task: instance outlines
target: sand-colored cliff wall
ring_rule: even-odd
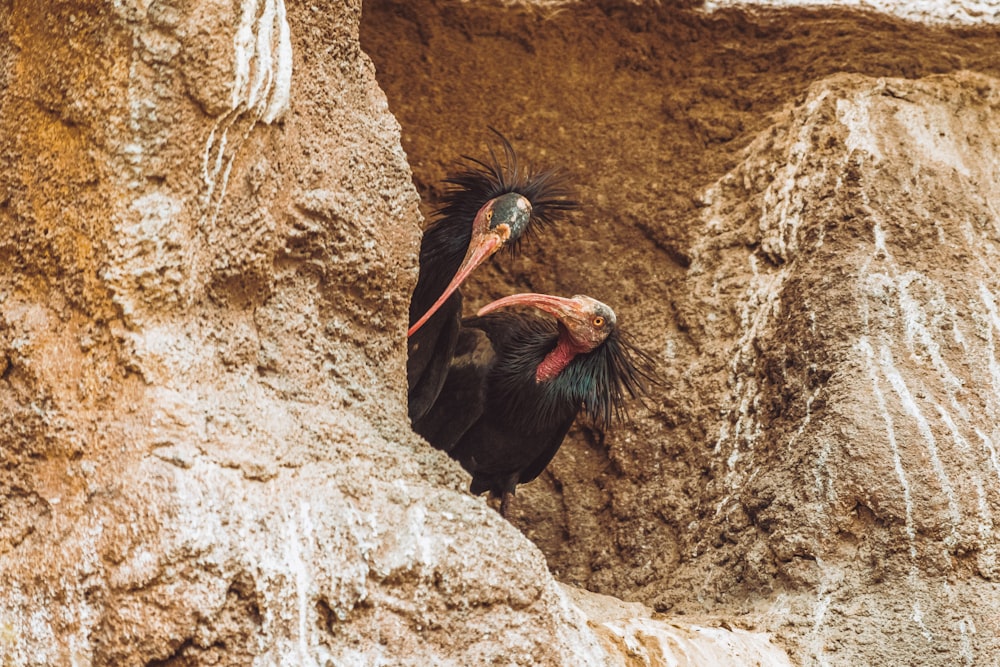
[[[995,516],[1000,510],[996,422],[997,252],[1000,199],[996,29],[926,27],[884,15],[808,10],[750,13],[670,5],[523,4],[194,2],[0,3],[0,632],[0,663],[16,665],[219,665],[983,664],[997,651]],[[602,297],[659,363],[667,383],[621,427],[603,434],[581,424],[545,477],[519,491],[512,524],[465,492],[465,473],[410,432],[405,409],[405,319],[423,213],[456,156],[482,150],[490,123],[508,134],[525,157],[564,165],[576,178],[585,212],[512,262],[496,261],[470,284],[470,303],[524,289]]]

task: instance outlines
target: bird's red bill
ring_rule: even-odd
[[[494,254],[503,244],[505,240],[502,230],[487,230],[477,235],[475,231],[470,247],[463,262],[447,287],[438,299],[419,320],[412,325],[407,332],[407,337],[411,336],[423,326],[447,300],[477,266]],[[503,226],[507,231],[509,236],[509,228]]]
[[[584,305],[576,298],[567,298],[535,293],[522,293],[501,298],[482,307],[476,314],[480,316],[505,307],[522,306],[528,306],[542,310],[562,319],[572,315],[580,316],[585,313]]]

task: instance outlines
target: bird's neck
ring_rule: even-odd
[[[588,351],[586,348],[574,342],[566,330],[560,326],[559,338],[555,347],[545,357],[536,369],[536,383],[542,383],[552,380],[560,374],[577,355]]]

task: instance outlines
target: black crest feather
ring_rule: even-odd
[[[467,225],[486,202],[503,194],[518,193],[530,201],[532,208],[530,223],[524,235],[534,234],[536,225],[544,227],[562,215],[578,208],[578,203],[572,197],[572,189],[565,174],[559,169],[534,170],[521,164],[510,142],[495,128],[489,128],[499,138],[502,146],[502,157],[491,146],[488,159],[482,160],[466,155],[462,156],[466,163],[460,171],[445,179],[448,186],[440,199],[440,204],[434,213],[444,219],[460,220]],[[515,254],[524,236],[508,244],[509,252]]]
[[[641,397],[649,392],[650,385],[662,385],[655,371],[655,363],[653,357],[634,345],[619,329],[614,329],[601,346],[589,353],[579,366],[566,368],[568,372],[580,376],[573,379],[584,386],[584,409],[597,426],[603,429],[610,425],[613,420],[622,421],[628,418],[627,400]]]

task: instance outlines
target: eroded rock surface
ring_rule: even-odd
[[[281,0],[246,0],[238,3],[10,3],[0,6],[0,632],[3,664],[202,665],[982,664],[998,651],[995,515],[1000,510],[995,357],[1000,150],[995,30],[950,31],[844,12],[709,15],[677,6],[521,6],[385,3],[366,5],[365,45],[379,65],[378,77],[359,40],[360,3],[286,6]],[[547,475],[518,494],[513,526],[465,491],[467,475],[412,434],[406,421],[404,332],[421,219],[416,186],[429,195],[457,155],[477,152],[491,122],[528,158],[564,166],[576,176],[586,213],[510,263],[496,262],[470,289],[470,303],[519,290],[588,293],[612,303],[641,345],[660,359],[667,384],[628,424],[603,434],[581,424]],[[558,579],[633,601],[626,604],[555,583]],[[837,73],[866,53],[858,74]]]
[[[627,425],[604,433],[580,426],[545,476],[519,493],[514,522],[541,547],[558,578],[597,591],[648,604],[672,618],[721,617],[742,628],[775,631],[798,664],[988,664],[998,649],[995,516],[1000,506],[994,402],[997,201],[997,79],[995,26],[953,30],[831,9],[705,14],[672,7],[578,7],[544,15],[429,3],[407,12],[381,2],[362,32],[398,118],[418,186],[431,193],[455,154],[468,153],[486,123],[501,126],[524,151],[573,170],[586,208],[579,221],[537,241],[517,262],[498,262],[466,290],[471,305],[523,288],[562,294],[588,293],[615,306],[621,322],[660,357],[669,385]],[[395,52],[381,48],[390,34]]]
[[[713,487],[717,501],[691,531],[702,536],[687,567],[705,598],[724,602],[757,597],[758,611],[787,615],[785,632],[807,643],[803,653],[816,662],[895,664],[902,655],[935,652],[976,662],[996,653],[1000,629],[991,610],[998,602],[995,514],[1000,500],[997,451],[995,354],[997,274],[999,180],[995,170],[1000,94],[996,79],[963,73],[915,81],[870,79],[845,75],[822,81],[747,150],[747,159],[706,193],[706,237],[692,251],[690,319],[702,335],[735,333],[721,423],[710,444],[718,459]],[[862,639],[857,644],[844,638],[843,629]],[[735,310],[726,294],[740,295]],[[728,309],[732,319],[711,317]]]
[[[0,478],[0,657],[10,665],[472,664],[487,662],[600,664],[604,651],[553,581],[540,554],[493,511],[460,491],[456,467],[412,435],[405,418],[405,310],[413,282],[420,217],[397,129],[357,38],[360,5],[286,8],[281,0],[233,4],[9,4],[0,9],[2,91],[0,203],[0,360],[0,449],[5,463]]]

